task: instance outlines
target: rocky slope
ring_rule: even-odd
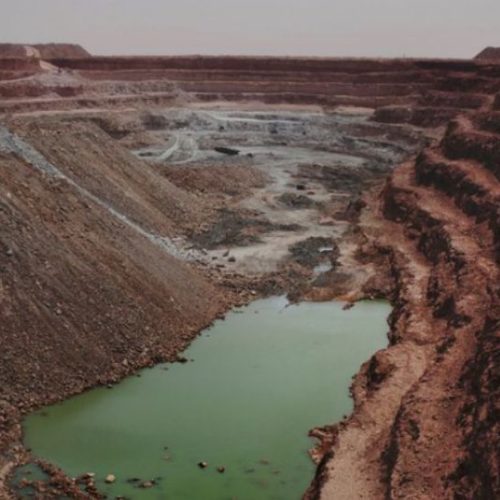
[[[351,417],[323,434],[324,452],[316,480],[306,498],[497,498],[500,493],[498,424],[500,331],[499,229],[500,191],[497,151],[500,144],[496,113],[485,108],[479,113],[462,116],[450,124],[441,142],[395,170],[362,223],[363,229],[379,253],[387,256],[393,283],[392,297],[395,307],[391,320],[391,346],[376,354],[362,369],[352,386],[356,410]]]
[[[186,218],[197,220],[202,209],[197,200],[159,175],[155,177],[140,161],[105,137],[100,129],[89,125],[31,124],[25,127],[0,128],[0,296],[2,349],[0,367],[0,468],[4,474],[23,454],[19,445],[19,414],[98,384],[110,383],[143,366],[166,359],[174,360],[195,334],[226,309],[231,297],[189,263],[190,254],[171,239]]]

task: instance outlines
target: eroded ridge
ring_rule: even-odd
[[[498,149],[500,145],[497,113],[489,109],[456,118],[448,127],[440,144],[425,150],[415,159],[395,169],[373,206],[377,230],[372,220],[367,230],[375,246],[388,256],[394,280],[394,310],[391,320],[391,346],[376,354],[357,376],[352,389],[356,404],[354,414],[330,433],[333,443],[328,448],[307,498],[494,498],[499,495],[498,440],[498,404],[500,309],[498,253],[499,213]]]

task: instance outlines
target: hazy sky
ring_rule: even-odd
[[[0,0],[0,42],[77,42],[95,54],[256,54],[342,56],[416,56],[471,57],[488,45],[500,46],[500,0]]]

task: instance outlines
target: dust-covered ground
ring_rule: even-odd
[[[174,183],[197,192],[225,197],[225,207],[217,212],[215,219],[192,231],[191,240],[196,247],[201,249],[206,263],[228,271],[252,275],[261,275],[279,270],[294,257],[290,250],[293,246],[314,238],[324,238],[340,243],[360,207],[361,194],[381,180],[394,165],[410,155],[422,144],[423,138],[416,129],[381,126],[370,122],[371,111],[353,108],[326,113],[317,107],[276,107],[256,105],[254,110],[248,105],[242,109],[225,104],[202,107],[198,105],[156,111],[143,117],[147,130],[126,139],[132,144],[146,141],[148,146],[133,148],[134,154],[165,175]],[[327,244],[321,255],[325,260],[334,258]],[[390,134],[397,135],[399,141],[394,141]]]

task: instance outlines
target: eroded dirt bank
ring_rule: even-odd
[[[463,117],[449,125],[442,141],[396,169],[378,195],[371,200],[371,210],[364,212],[361,226],[369,241],[368,253],[374,250],[386,260],[392,280],[392,295],[395,308],[391,318],[391,347],[376,354],[357,375],[352,388],[356,408],[352,416],[336,426],[314,432],[324,440],[317,478],[305,498],[497,498],[499,493],[498,440],[500,296],[498,260],[499,188],[495,157],[500,138],[489,126],[498,119],[496,112],[484,110],[481,114]]]
[[[13,59],[3,65],[0,110],[5,113],[0,128],[0,278],[1,332],[0,481],[1,485],[15,463],[31,458],[20,442],[20,418],[25,412],[99,384],[111,383],[143,366],[175,357],[202,328],[232,305],[256,296],[285,291],[295,300],[355,300],[362,297],[390,297],[395,307],[391,320],[391,346],[368,360],[354,381],[355,412],[338,426],[313,432],[323,441],[315,456],[321,463],[308,498],[493,498],[498,489],[498,446],[495,413],[498,403],[498,265],[499,245],[498,144],[498,66],[464,61],[315,61],[232,59],[137,59],[58,61],[35,68]],[[75,483],[54,470],[55,481],[43,487],[42,498],[68,493],[78,498],[98,497],[90,477],[85,480],[86,490],[78,492]],[[369,109],[338,107],[344,104],[359,104]],[[405,161],[388,180],[391,169]]]

